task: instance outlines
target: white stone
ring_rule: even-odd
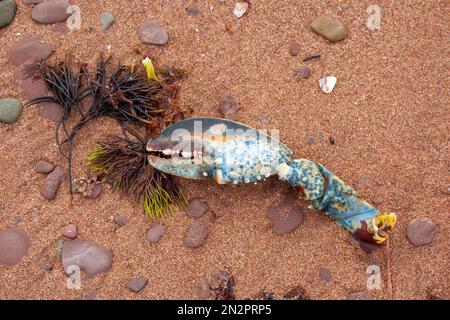
[[[319,80],[319,85],[322,91],[328,94],[332,92],[336,84],[337,80],[337,78],[333,76],[328,76]]]

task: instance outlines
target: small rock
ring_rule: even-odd
[[[413,245],[418,246],[426,245],[431,243],[436,233],[436,227],[435,223],[431,220],[427,218],[416,218],[409,223],[407,227],[407,236],[409,240]]]
[[[235,112],[239,110],[240,109],[240,105],[239,104],[236,100],[230,93],[226,92],[222,97],[220,102],[219,105],[219,111],[227,118],[233,119],[234,117]]]
[[[54,122],[58,123],[62,120],[64,113],[64,112],[62,108],[59,104],[53,103],[43,103],[38,105],[40,115],[43,117],[48,119]]]
[[[14,45],[9,52],[8,60],[15,65],[18,66],[22,64],[31,59],[35,61],[39,61],[45,59],[51,55],[53,51],[52,47],[49,45],[41,43],[39,40],[31,37],[25,37]]]
[[[35,166],[35,170],[37,173],[46,174],[47,174],[53,171],[55,167],[54,166],[54,165],[48,162],[43,160],[40,160],[36,162]]]
[[[233,8],[233,13],[237,18],[241,18],[247,11],[249,6],[249,3],[247,2],[237,2],[235,5],[234,10]]]
[[[126,225],[128,223],[128,219],[125,218],[119,215],[114,215],[113,218],[113,220],[117,225],[122,226]]]
[[[31,100],[48,95],[48,88],[45,82],[42,78],[38,77],[30,77],[22,81],[22,87],[24,91],[24,95],[26,96],[28,100]]]
[[[321,281],[327,282],[331,281],[332,276],[331,275],[331,271],[329,269],[321,267],[319,270],[319,277]]]
[[[44,24],[51,24],[65,21],[71,15],[66,11],[71,4],[66,0],[47,0],[38,4],[32,9],[31,16],[33,20],[39,23]]]
[[[5,27],[9,25],[13,20],[16,14],[17,8],[17,6],[14,0],[0,0],[0,29]]]
[[[28,236],[23,230],[19,229],[10,228],[8,229],[0,229],[0,264],[12,266],[18,264],[22,257],[26,255],[31,244]]]
[[[303,66],[294,70],[294,75],[296,78],[305,79],[309,78],[310,74],[310,68],[307,66]]]
[[[57,191],[65,176],[65,172],[63,168],[59,167],[56,167],[46,178],[43,182],[40,189],[41,194],[47,199],[50,200],[54,199],[57,193]]]
[[[288,233],[293,231],[303,222],[304,218],[303,211],[302,207],[295,204],[296,195],[290,192],[280,204],[273,205],[268,208],[266,215],[273,223],[273,230],[276,234],[280,235]],[[284,212],[287,207],[289,210],[286,215]]]
[[[108,12],[104,12],[102,13],[101,13],[100,17],[101,31],[106,31],[113,23],[115,19],[114,15]]]
[[[206,239],[208,234],[208,230],[206,222],[197,220],[195,220],[188,228],[185,240],[185,245],[192,248],[196,248],[202,245]]]
[[[288,300],[309,300],[310,298],[306,292],[302,287],[298,286],[287,292],[283,297],[283,299]]]
[[[159,45],[163,45],[167,43],[168,41],[168,35],[165,29],[160,25],[154,22],[150,22],[141,25],[139,31],[139,36],[141,41],[145,44]]]
[[[315,33],[320,35],[328,40],[332,42],[336,42],[342,40],[347,36],[348,30],[346,26],[339,20],[328,16],[319,16],[311,23],[310,27]]]
[[[14,84],[18,84],[19,81],[22,81],[31,77],[35,76],[39,76],[39,67],[35,60],[33,59],[29,59],[15,69],[13,77]]]
[[[99,197],[103,189],[101,185],[96,183],[90,183],[87,187],[85,193],[84,191],[84,196],[89,199],[95,199]]]
[[[109,271],[112,265],[112,252],[105,249],[89,241],[80,239],[76,239],[65,242],[62,254],[62,261],[65,272],[70,275],[73,267],[70,266],[77,266],[86,272],[87,275],[91,277],[104,272]]]
[[[159,242],[160,239],[165,232],[166,228],[163,224],[159,223],[152,226],[149,230],[147,234],[147,237],[150,242],[155,243]]]
[[[76,225],[72,224],[68,224],[70,225],[65,226],[62,233],[65,237],[72,239],[76,238],[77,234],[77,229]]]
[[[270,118],[266,116],[262,115],[261,115],[257,117],[258,121],[263,124],[266,125],[270,124]]]
[[[186,12],[191,16],[195,16],[199,15],[200,11],[197,7],[193,6],[191,6],[186,8]]]
[[[53,265],[50,261],[46,261],[41,264],[41,269],[44,271],[48,271],[46,272],[53,270]]]
[[[347,300],[372,300],[372,297],[367,293],[363,291],[361,292],[353,292],[348,295]]]
[[[207,212],[209,208],[208,204],[204,202],[198,198],[193,198],[195,199],[192,199],[189,205],[185,210],[187,214],[187,216],[194,219],[202,216]]]
[[[1,98],[0,101],[0,122],[4,123],[9,124],[16,122],[20,116],[20,115],[22,111],[22,104],[17,99],[7,98]]]
[[[26,5],[33,5],[41,3],[41,2],[45,0],[22,0],[22,3]]]
[[[296,56],[300,53],[301,47],[300,48],[300,43],[299,43],[295,41],[291,44],[289,51],[292,56]]]
[[[148,278],[144,277],[137,277],[139,278],[134,278],[129,280],[126,285],[128,289],[136,293],[140,292],[148,283]]]
[[[372,198],[372,201],[374,205],[378,205],[383,203],[384,201],[383,197],[381,196],[376,196]]]
[[[332,92],[336,84],[337,80],[337,78],[333,76],[328,76],[319,80],[319,85],[322,91],[328,94]]]

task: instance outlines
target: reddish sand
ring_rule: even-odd
[[[242,103],[235,119],[257,128],[280,129],[281,140],[293,150],[297,158],[304,157],[321,163],[349,183],[360,180],[359,191],[370,200],[377,196],[384,197],[379,209],[397,212],[399,221],[390,241],[390,253],[383,249],[369,255],[347,242],[347,233],[322,213],[307,210],[304,223],[288,235],[276,236],[265,213],[270,205],[282,200],[289,187],[275,179],[259,185],[219,186],[212,182],[179,181],[189,197],[201,197],[219,217],[202,248],[189,249],[182,243],[190,220],[182,210],[164,220],[168,229],[158,244],[150,244],[145,237],[151,223],[132,200],[106,190],[99,199],[89,200],[76,195],[71,203],[66,182],[60,189],[57,198],[50,202],[43,199],[38,188],[42,176],[34,172],[34,163],[41,158],[66,167],[54,143],[54,123],[42,118],[35,107],[26,109],[18,122],[11,125],[0,124],[0,228],[18,226],[30,235],[32,246],[18,265],[11,267],[0,266],[0,299],[79,299],[83,293],[95,290],[99,299],[159,299],[196,298],[204,277],[229,266],[236,279],[237,298],[251,297],[264,288],[280,296],[299,284],[313,299],[345,299],[350,292],[366,291],[366,268],[374,263],[382,268],[383,289],[369,291],[372,296],[385,299],[423,299],[428,297],[427,290],[438,291],[442,297],[449,297],[449,288],[448,113],[448,13],[445,1],[377,2],[382,11],[381,31],[371,31],[366,26],[366,9],[374,1],[329,1],[318,4],[314,1],[255,1],[248,14],[238,20],[232,14],[234,1],[70,1],[82,10],[82,29],[62,35],[49,26],[35,24],[30,17],[31,8],[19,2],[15,22],[0,31],[0,97],[16,97],[25,102],[23,92],[11,83],[14,66],[7,61],[8,49],[25,35],[39,36],[57,49],[55,56],[61,58],[70,53],[75,60],[93,63],[100,52],[110,52],[123,62],[149,55],[157,65],[170,65],[187,69],[189,77],[181,83],[179,106],[193,108],[195,116],[218,116],[219,98],[227,90]],[[83,282],[82,290],[68,290],[61,262],[55,259],[57,240],[61,238],[61,228],[69,223],[77,224],[80,237],[88,238],[114,252],[114,263],[109,272]],[[119,132],[117,123],[104,119],[83,128],[75,143],[74,176],[89,175],[83,160],[88,151],[106,135]],[[310,21],[324,12],[339,18],[349,27],[349,38],[332,45],[309,30]],[[438,231],[431,246],[415,247],[406,238],[406,225],[416,217],[428,217],[438,225]],[[141,45],[137,32],[140,24],[151,20],[160,23],[169,33],[169,43],[161,47]],[[304,64],[302,58],[318,53],[322,55],[321,59],[308,62],[312,73],[308,80],[295,80],[292,70]],[[131,293],[125,285],[128,279],[137,276],[147,276],[150,282],[140,294]],[[339,78],[334,93],[327,95],[320,91],[317,81],[327,74]],[[104,10],[115,14],[115,24],[105,33],[99,32],[99,16]],[[110,219],[115,213],[130,219],[126,226],[119,228]],[[319,280],[319,267],[329,268],[333,277],[329,283]],[[288,48],[295,39],[302,45],[299,56],[291,57]],[[306,144],[307,135],[322,131],[323,139],[315,144]],[[188,16],[185,8],[194,3],[202,13],[195,17]],[[54,270],[40,274],[42,262],[54,262]],[[260,115],[271,119],[268,125],[259,122]],[[335,145],[328,143],[329,136],[334,137]],[[225,31],[227,23],[233,33]]]

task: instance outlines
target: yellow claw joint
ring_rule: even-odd
[[[153,80],[157,80],[154,67],[152,62],[150,58],[148,57],[146,57],[143,61],[142,59],[142,64],[144,65],[147,75],[148,79]]]
[[[381,244],[386,240],[388,236],[388,232],[392,230],[397,222],[397,218],[395,213],[379,213],[372,219],[371,223],[368,227],[369,231],[373,234],[373,238],[377,244]]]

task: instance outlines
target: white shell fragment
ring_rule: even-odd
[[[328,94],[332,92],[336,84],[337,80],[337,78],[333,76],[328,76],[319,80],[319,85],[322,91]]]
[[[241,18],[246,12],[248,10],[248,6],[249,6],[248,2],[237,2],[235,5],[233,12],[233,13],[237,18]]]

